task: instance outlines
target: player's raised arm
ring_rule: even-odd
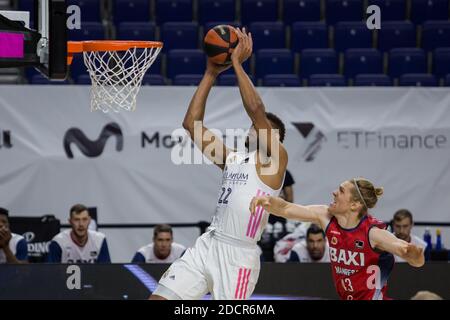
[[[203,125],[206,102],[210,91],[218,75],[230,67],[231,66],[221,66],[214,64],[208,60],[206,71],[191,101],[183,122],[183,126],[189,133],[192,139],[197,146],[211,161],[222,169],[224,168],[226,157],[229,151],[221,139],[215,135]],[[212,152],[205,152],[205,150],[212,150]]]
[[[423,248],[407,242],[398,238],[394,235],[386,230],[375,227],[370,229],[369,236],[369,240],[372,247],[378,249],[382,251],[386,251],[402,258],[406,261],[412,266],[416,267],[420,267],[424,265],[425,261],[424,252]]]
[[[231,58],[237,79],[244,107],[259,135],[260,134],[264,134],[261,130],[266,130],[267,134],[267,139],[259,139],[260,147],[262,147],[272,159],[277,160],[284,169],[287,162],[287,153],[282,144],[280,143],[278,138],[272,139],[273,129],[270,121],[267,117],[265,107],[261,98],[250,79],[242,67],[242,63],[246,61],[252,54],[253,43],[251,33],[245,34],[245,27],[242,31],[237,28],[235,30],[238,36],[239,42],[232,54]],[[274,148],[272,140],[277,142],[279,148]],[[280,152],[271,152],[278,149]]]
[[[265,196],[260,197],[254,197],[251,202],[250,207],[252,214],[256,212],[256,207],[261,206],[269,213],[292,220],[296,220],[306,222],[312,222],[321,226],[324,231],[331,218],[330,214],[328,212],[328,207],[324,205],[316,205],[304,206],[288,202],[279,197]]]

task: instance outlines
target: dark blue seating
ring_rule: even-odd
[[[363,17],[363,0],[326,0],[326,20],[329,25],[333,25],[340,21],[362,21]]]
[[[200,24],[212,21],[234,21],[236,18],[236,4],[235,0],[202,0],[198,2],[198,20]]]
[[[146,22],[150,21],[150,1],[146,0],[114,0],[113,8],[113,12],[114,22],[117,25],[123,22]]]
[[[416,24],[421,24],[427,20],[448,20],[449,16],[449,0],[411,0],[411,20]]]
[[[403,74],[410,73],[427,73],[427,65],[425,52],[421,49],[417,48],[397,48],[391,50],[389,54],[389,61],[388,72],[390,76],[394,78],[398,77]]]
[[[290,24],[297,21],[319,21],[321,13],[320,4],[320,0],[283,0],[283,20],[285,24]]]
[[[205,70],[206,64],[206,57],[202,50],[196,49],[176,49],[168,52],[167,57],[167,76],[172,79],[179,74],[203,74]]]
[[[301,86],[301,82],[299,78],[296,74],[268,74],[270,75],[266,75],[263,79],[263,86],[278,87],[297,87]]]
[[[435,76],[430,74],[405,74],[400,77],[399,81],[399,85],[402,86],[425,86],[423,87],[437,86],[438,82]]]
[[[334,86],[347,86],[344,76],[343,76],[339,74],[314,74],[309,77],[308,85],[312,87],[317,86],[329,87]]]
[[[416,47],[416,35],[415,26],[411,22],[407,21],[390,21],[388,22],[383,22],[382,27],[378,32],[378,49],[382,51],[388,51],[393,48],[410,47]]]
[[[447,21],[428,21],[424,22],[423,26],[422,37],[422,46],[425,50],[430,51],[435,49],[439,47],[450,47],[450,21],[446,20]]]
[[[445,47],[447,48],[438,48],[434,51],[433,60],[433,72],[436,76],[440,77],[444,77],[445,75],[450,74],[450,47]]]
[[[172,84],[178,86],[197,86],[200,82],[203,76],[203,74],[178,74],[180,75],[176,75],[174,79]]]
[[[68,8],[69,6],[73,5],[77,5],[80,9],[81,13],[81,21],[84,22],[100,22],[102,21],[101,12],[101,1],[99,0],[66,0],[66,4]]]
[[[355,21],[353,22],[338,22],[335,26],[335,32],[334,36],[335,42],[334,48],[339,52],[342,52],[350,48],[372,48],[372,30],[368,29],[365,22]]]
[[[312,74],[333,74],[338,72],[338,61],[336,52],[332,49],[306,49],[302,51],[300,58],[300,75],[303,77],[307,77]]]
[[[90,40],[100,40],[105,39],[105,31],[102,23],[98,22],[86,22],[81,24],[81,29],[69,29],[67,32],[69,40],[77,41]]]
[[[167,84],[163,76],[159,74],[145,74],[142,81],[142,85],[158,86],[162,86],[167,85]]]
[[[199,39],[198,36],[198,24],[195,22],[167,22],[162,25],[161,30],[161,39],[164,43],[163,51],[166,52],[173,49],[194,49],[198,48]]]
[[[267,48],[286,48],[285,35],[285,31],[284,26],[282,22],[255,22],[250,25],[250,32],[252,33],[253,43],[253,48],[255,51],[260,49]]]
[[[294,60],[292,52],[288,49],[262,49],[257,52],[256,57],[256,62],[255,66],[256,70],[256,78],[262,78],[268,74],[287,74],[294,73]]]
[[[383,73],[382,55],[378,50],[374,49],[350,49],[345,52],[344,72],[346,77],[351,78],[358,74],[372,74]]]
[[[354,86],[392,86],[392,81],[388,75],[382,74],[359,74],[355,76],[354,81]]]
[[[368,3],[370,5],[376,5],[380,8],[381,14],[381,22],[387,21],[404,20],[406,19],[406,0],[369,0]]]
[[[241,5],[240,9],[241,15],[241,21],[244,26],[249,24],[253,22],[266,21],[276,21],[278,18],[278,0],[241,0]]]
[[[155,4],[156,18],[158,24],[161,24],[167,22],[185,21],[188,22],[192,21],[193,17],[193,5],[192,0],[155,0]]]
[[[296,22],[292,24],[291,33],[291,47],[294,52],[299,52],[304,49],[315,48],[328,48],[328,30],[325,22]]]

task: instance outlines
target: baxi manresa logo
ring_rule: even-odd
[[[313,161],[322,147],[322,144],[326,142],[326,137],[313,123],[309,122],[292,122],[292,123],[306,141],[305,142],[305,147],[302,152],[302,158],[307,162]]]
[[[107,142],[110,137],[116,137],[116,150],[120,152],[123,148],[123,134],[121,129],[118,124],[113,122],[114,123],[109,123],[103,127],[99,137],[95,140],[90,139],[78,128],[70,128],[66,133],[63,141],[65,152],[68,158],[73,159],[74,157],[71,147],[74,143],[78,148],[85,156],[93,158],[99,156],[103,153],[105,146]]]

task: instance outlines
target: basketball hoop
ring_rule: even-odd
[[[163,46],[163,43],[150,41],[120,41],[103,40],[99,41],[78,41],[80,42],[68,41],[68,49],[67,64],[70,65],[73,59],[73,55],[79,53],[83,53],[84,61],[89,73],[92,82],[91,93],[91,111],[100,110],[104,112],[112,111],[117,112],[123,110],[130,111],[134,111],[136,107],[136,97],[139,91],[144,75],[153,63],[158,55]]]

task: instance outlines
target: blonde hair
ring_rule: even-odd
[[[364,215],[368,209],[374,208],[378,200],[383,194],[383,187],[375,187],[372,182],[364,178],[355,178],[348,181],[353,184],[352,195],[353,201],[357,201],[363,204],[363,208],[360,212],[360,216]]]

